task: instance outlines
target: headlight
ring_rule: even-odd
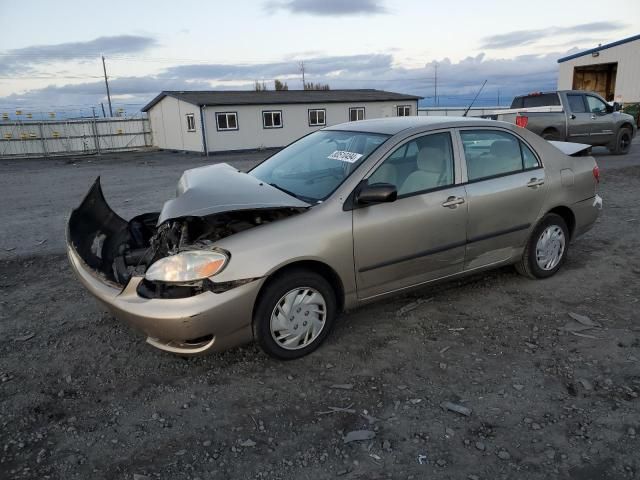
[[[150,281],[167,282],[173,282],[175,283],[197,281],[213,276],[223,269],[228,260],[227,256],[219,252],[203,251],[186,251],[167,257],[161,259],[152,264],[146,271],[145,278]]]

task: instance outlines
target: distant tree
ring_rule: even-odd
[[[329,84],[323,84],[310,82],[306,82],[305,84],[304,82],[304,90],[330,90],[330,88]]]
[[[260,82],[256,80],[255,83],[255,91],[267,91],[268,89],[266,84],[264,81]]]
[[[276,91],[281,91],[288,90],[288,86],[286,82],[283,82],[278,79],[275,79],[274,82],[274,87]]]

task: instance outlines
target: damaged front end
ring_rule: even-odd
[[[142,214],[127,221],[118,216],[106,203],[98,177],[79,207],[72,211],[67,228],[67,242],[96,277],[115,288],[123,288],[134,277],[144,277],[154,263],[172,256],[178,257],[181,252],[217,252],[229,259],[229,254],[215,248],[215,242],[222,238],[302,212],[307,208],[295,206],[283,206],[263,208],[235,209],[219,209],[214,213],[203,216],[187,215],[165,219],[158,225],[162,212]],[[254,279],[242,279],[230,282],[216,283],[209,278],[199,278],[195,280],[170,279],[163,281],[155,281],[145,278],[138,283],[137,294],[144,298],[187,298],[206,291],[218,293],[243,284]]]

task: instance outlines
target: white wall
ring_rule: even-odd
[[[198,106],[185,102],[169,96],[166,96],[149,110],[148,114],[150,120],[154,146],[164,149],[171,149],[203,152],[200,110]],[[194,114],[195,124],[195,131],[187,131],[187,125],[186,114]]]
[[[589,54],[566,61],[559,64],[558,90],[573,89],[573,73],[574,67],[606,63],[618,62],[615,89],[615,101],[622,102],[640,102],[640,39],[599,51],[597,58]]]
[[[254,149],[286,146],[293,141],[311,132],[324,127],[309,127],[308,122],[308,109],[326,109],[326,125],[329,126],[349,121],[349,107],[365,107],[365,119],[396,116],[396,105],[411,105],[411,115],[417,115],[417,101],[391,102],[337,103],[318,104],[266,105],[205,107],[204,113],[206,126],[207,146],[210,152],[233,150]],[[215,112],[237,112],[238,130],[232,131],[217,131]],[[271,129],[264,129],[262,122],[262,111],[277,110],[282,110],[283,128]]]

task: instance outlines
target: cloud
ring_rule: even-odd
[[[461,106],[469,103],[485,79],[488,83],[476,102],[478,106],[496,105],[498,94],[503,104],[508,104],[515,95],[535,91],[555,89],[557,80],[557,58],[567,54],[565,50],[545,55],[525,55],[512,58],[489,58],[484,53],[454,62],[447,58],[438,60],[438,92],[440,105]],[[265,80],[271,89],[274,78],[285,80],[291,89],[301,88],[301,81],[297,61],[231,65],[219,64],[173,66],[154,76],[138,77],[116,77],[110,80],[111,93],[133,113],[163,90],[252,89],[254,80]],[[355,55],[308,58],[305,62],[306,80],[329,84],[332,89],[353,88],[374,88],[424,96],[423,105],[433,105],[434,77],[434,62],[413,69],[395,64],[393,56],[388,54]],[[97,80],[89,82],[46,87],[0,98],[0,107],[20,107],[26,109],[54,105],[98,105],[106,100],[103,81]]]
[[[609,32],[615,31],[627,27],[624,23],[617,22],[601,21],[564,27],[560,27],[554,26],[543,29],[522,30],[489,36],[482,39],[481,48],[490,49],[500,49],[531,44],[551,36],[581,34],[589,34]]]
[[[322,16],[370,15],[387,13],[387,10],[380,0],[276,0],[267,2],[265,5],[266,10],[272,13],[280,10],[284,10],[294,14],[304,14]]]
[[[182,65],[168,68],[160,76],[167,78],[207,79],[214,80],[261,79],[271,79],[282,76],[300,75],[300,62],[293,61],[253,64],[204,64]],[[304,61],[305,73],[322,76],[338,72],[345,72],[354,73],[365,72],[369,74],[387,70],[391,68],[393,59],[391,55],[385,54],[333,56],[311,58]]]
[[[144,51],[156,45],[156,40],[151,37],[132,35],[119,35],[117,36],[105,36],[82,42],[72,42],[49,45],[37,45],[0,52],[0,74],[7,75],[11,74],[36,72],[36,66],[54,62],[86,60],[87,58],[96,57],[100,55],[132,54]]]

